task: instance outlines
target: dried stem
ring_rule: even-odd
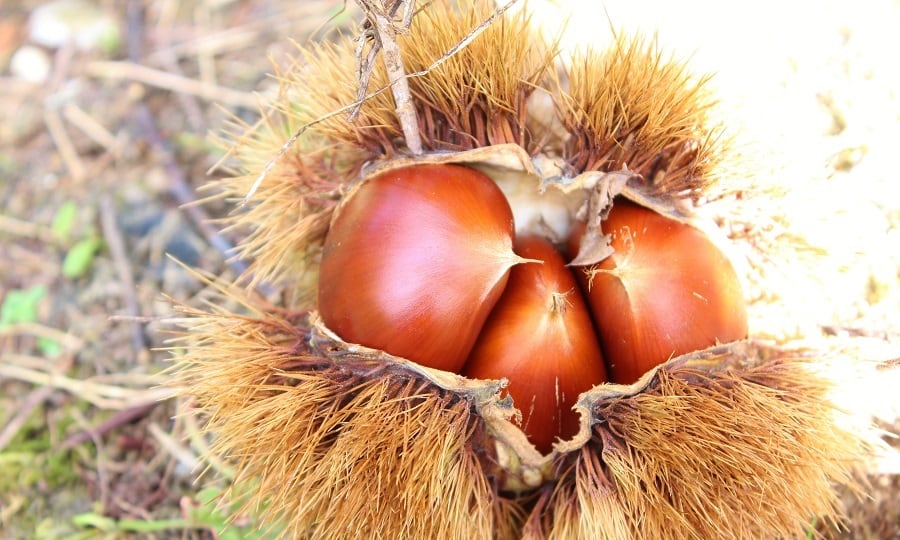
[[[135,294],[135,285],[131,266],[115,216],[115,210],[111,197],[107,194],[100,199],[101,217],[101,222],[103,233],[110,250],[118,276],[122,283],[122,295],[127,313],[134,318],[140,316],[140,309]],[[135,352],[135,358],[139,357],[141,352],[147,348],[147,344],[142,323],[134,320],[131,323],[132,339]]]
[[[235,90],[155,69],[131,62],[117,61],[96,61],[90,63],[86,68],[86,72],[89,76],[106,79],[124,79],[171,91],[177,94],[193,96],[230,106],[238,107],[255,108],[259,103],[258,99],[252,94]]]
[[[148,415],[160,402],[158,401],[152,401],[121,410],[117,412],[110,418],[91,428],[82,430],[67,438],[62,445],[62,449],[70,449],[102,436],[120,427],[136,421]],[[47,386],[42,388],[53,390],[52,386]]]
[[[422,153],[422,145],[418,127],[418,120],[416,111],[412,101],[400,50],[396,40],[396,35],[392,22],[385,16],[376,14],[374,18],[379,40],[383,50],[383,59],[391,85],[397,109],[397,113],[403,130],[405,139],[408,147],[413,154],[418,155]]]
[[[366,22],[363,26],[363,31],[359,38],[360,42],[357,52],[359,66],[358,71],[359,82],[358,101],[365,97],[374,64],[374,59],[380,50],[394,98],[397,113],[407,146],[414,155],[422,154],[422,145],[417,113],[413,104],[401,51],[396,39],[397,28],[393,20],[394,14],[405,1],[397,0],[383,10],[379,10],[365,0],[359,0],[359,5],[366,15]],[[410,0],[406,0],[406,7],[400,29],[407,31],[412,19],[413,5]],[[372,47],[363,60],[364,45],[368,37],[373,37]],[[351,120],[358,114],[360,106],[356,106],[351,113]]]

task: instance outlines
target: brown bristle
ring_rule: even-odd
[[[495,144],[516,143],[530,151],[535,151],[534,145],[540,134],[533,137],[526,132],[526,100],[547,76],[556,55],[555,45],[548,46],[532,26],[529,16],[523,12],[505,14],[494,21],[465,48],[454,54],[445,55],[490,16],[496,8],[493,2],[476,2],[462,9],[449,3],[441,2],[417,15],[409,39],[404,42],[411,70],[424,70],[441,58],[447,58],[426,76],[410,81],[414,98],[420,103],[422,131],[432,148],[462,150]]]
[[[618,500],[613,486],[607,477],[608,473],[602,462],[603,446],[596,441],[591,441],[573,455],[566,456],[561,462],[560,481],[552,488],[544,491],[529,516],[523,529],[526,538],[537,540],[553,538],[592,538],[614,540],[625,540],[638,537],[624,508]],[[654,537],[647,533],[646,538]]]
[[[350,37],[344,37],[335,42],[316,43],[298,48],[298,55],[287,68],[276,73],[284,99],[276,100],[273,104],[280,114],[291,119],[291,123],[299,127],[314,123],[312,129],[331,143],[361,150],[365,156],[372,157],[393,152],[396,142],[402,134],[394,103],[389,90],[376,91],[386,87],[386,75],[382,65],[377,63],[369,84],[370,94],[360,108],[357,118],[352,122],[348,121],[359,85],[357,70],[356,44]],[[283,135],[282,142],[289,137],[289,133]]]
[[[563,149],[564,157],[575,172],[629,170],[639,175],[652,194],[679,194],[685,192],[694,197],[715,180],[713,173],[722,158],[725,143],[718,128],[710,125],[709,110],[714,104],[705,87],[708,78],[693,78],[684,64],[664,56],[655,44],[638,37],[628,38],[619,36],[609,49],[601,53],[590,51],[578,55],[568,63],[568,88],[560,91],[557,101],[563,126],[573,135]]]
[[[249,268],[242,280],[252,288],[261,283],[279,284],[288,279],[293,283],[312,282],[316,279],[316,252],[307,247],[320,245],[347,179],[357,175],[362,158],[355,149],[331,146],[316,132],[307,132],[282,156],[271,164],[262,183],[254,184],[286,138],[300,127],[295,118],[273,111],[263,111],[263,118],[254,125],[247,125],[234,117],[225,134],[216,142],[229,149],[223,167],[227,175],[204,186],[203,191],[213,193],[197,203],[223,198],[230,204],[241,203],[254,188],[254,194],[249,204],[240,205],[227,217],[220,221],[225,230],[240,235],[243,240],[236,246],[235,255],[249,262]]]
[[[782,353],[775,349],[749,347],[734,349],[728,361],[738,361],[742,369],[710,372],[686,365],[661,368],[649,386],[639,394],[602,397],[594,406],[594,448],[588,446],[562,460],[568,464],[559,484],[545,504],[557,510],[549,524],[546,515],[540,529],[545,537],[564,537],[568,531],[578,531],[580,536],[595,538],[718,538],[724,531],[736,538],[804,537],[816,519],[835,526],[841,518],[833,484],[853,484],[851,473],[865,451],[859,437],[835,426],[836,411],[827,396],[831,383],[810,370],[811,358]],[[755,357],[758,364],[750,367],[745,362]]]
[[[480,1],[461,9],[452,1],[435,1],[427,4],[416,14],[408,34],[398,39],[407,73],[428,72],[422,75],[410,77],[409,84],[418,117],[425,150],[463,150],[494,144],[515,143],[528,147],[531,141],[525,129],[525,102],[534,89],[546,76],[556,54],[535,32],[527,15],[504,13],[485,27],[480,26],[497,10],[492,2]],[[295,116],[301,123],[314,122],[354,103],[358,86],[356,44],[348,38],[334,44],[323,44],[304,49],[293,67],[279,77],[291,100],[281,104],[281,113]],[[391,92],[381,91],[388,83],[383,65],[378,61],[368,86],[370,96],[361,106],[358,119],[348,123],[346,114],[335,115],[317,124],[316,129],[331,140],[359,148],[375,156],[390,156],[405,150]],[[463,48],[449,53],[476,31],[481,32]]]
[[[636,387],[598,386],[580,400],[592,406],[592,438],[579,448],[556,456],[556,481],[520,498],[497,493],[501,482],[489,434],[465,393],[444,389],[381,357],[352,354],[329,358],[311,349],[305,313],[277,309],[246,297],[234,286],[219,283],[224,303],[243,305],[250,315],[231,314],[228,309],[187,310],[181,346],[188,350],[179,360],[176,380],[207,418],[206,430],[216,435],[212,456],[232,456],[236,485],[257,481],[245,510],[266,507],[263,520],[283,519],[296,537],[340,538],[348,530],[446,538],[490,537],[499,538],[710,538],[725,530],[739,537],[792,537],[805,535],[813,519],[835,526],[841,520],[833,484],[853,485],[852,471],[868,450],[857,435],[839,427],[838,412],[827,396],[832,383],[812,370],[815,355],[751,343],[739,343],[672,360]]]
[[[242,317],[217,308],[214,313],[186,309],[185,334],[178,344],[187,349],[177,368],[178,380],[207,419],[206,430],[217,435],[210,454],[231,457],[235,485],[257,484],[244,510],[267,509],[263,518],[267,524],[282,519],[291,537],[345,538],[349,530],[364,536],[377,536],[379,532],[395,537],[461,538],[513,537],[523,512],[514,502],[501,499],[485,474],[479,456],[468,443],[480,421],[473,415],[468,402],[417,377],[392,372],[379,374],[378,360],[342,363],[313,354],[308,347],[308,331],[298,324],[301,313],[253,313]],[[228,301],[253,304],[233,287],[223,285]]]

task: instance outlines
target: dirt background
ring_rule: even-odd
[[[169,256],[214,274],[240,271],[240,262],[229,260],[228,249],[236,239],[219,233],[214,221],[230,209],[218,204],[184,207],[215,174],[207,171],[222,155],[207,139],[231,113],[252,122],[260,96],[274,89],[270,59],[283,65],[296,42],[355,30],[355,19],[338,1],[218,0],[69,0],[64,2],[3,1],[0,12],[0,336],[0,538],[262,538],[251,518],[205,504],[227,483],[228,466],[202,459],[208,442],[199,434],[187,400],[174,398],[162,385],[171,352],[164,350],[170,305],[165,296],[190,304],[203,295],[202,286]],[[898,430],[900,370],[877,369],[877,363],[900,358],[900,192],[895,185],[895,160],[900,139],[900,70],[893,54],[900,48],[900,1],[817,2],[815,8],[768,0],[737,6],[698,2],[641,3],[639,11],[624,1],[552,3],[534,0],[529,5],[550,31],[558,30],[571,12],[563,48],[607,43],[613,29],[646,31],[701,73],[710,71],[730,123],[755,159],[756,174],[783,183],[796,228],[826,251],[817,266],[783,278],[796,296],[790,311],[760,316],[754,323],[757,333],[808,339],[847,354],[838,401],[862,423],[875,416],[891,445]],[[849,530],[828,536],[850,538],[900,538],[900,462],[885,458],[872,464],[868,497],[860,502],[848,496]],[[63,4],[62,16],[46,19],[46,4]]]

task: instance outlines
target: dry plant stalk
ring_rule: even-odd
[[[422,146],[418,128],[418,120],[409,90],[409,86],[401,52],[397,42],[396,34],[408,32],[412,19],[414,5],[412,1],[395,0],[389,5],[383,2],[381,6],[367,0],[357,0],[365,15],[366,20],[360,40],[360,46],[357,50],[359,68],[358,73],[359,79],[357,97],[357,103],[361,104],[365,97],[372,68],[374,67],[373,58],[381,51],[385,68],[396,106],[397,116],[401,125],[406,143],[411,153],[417,155],[422,153]],[[402,22],[398,26],[394,21],[396,13],[402,6],[404,8]],[[364,44],[370,38],[373,42],[369,52],[363,61]],[[359,111],[358,107],[351,114],[351,120]]]
[[[175,344],[186,349],[173,370],[206,418],[205,431],[215,435],[211,455],[230,460],[237,485],[257,484],[246,509],[263,509],[264,522],[283,518],[294,537],[561,538],[678,538],[803,536],[815,516],[836,523],[840,518],[832,483],[851,483],[852,468],[865,449],[858,436],[840,427],[827,394],[830,383],[810,367],[819,360],[816,352],[747,340],[673,358],[629,386],[603,384],[581,395],[582,431],[540,456],[513,420],[519,412],[500,396],[498,382],[471,380],[340,340],[317,319],[315,303],[321,247],[336,208],[350,188],[379,172],[413,163],[460,163],[476,167],[500,183],[521,182],[596,214],[607,210],[599,196],[623,195],[683,221],[708,199],[726,200],[748,195],[723,179],[728,143],[709,114],[713,104],[701,79],[642,39],[619,36],[607,51],[585,53],[567,63],[567,75],[556,75],[557,50],[538,36],[525,13],[502,14],[473,38],[471,33],[496,13],[488,1],[466,5],[434,0],[418,11],[406,35],[397,36],[408,78],[424,154],[414,156],[390,95],[374,91],[360,106],[353,122],[334,112],[353,109],[359,87],[359,45],[350,40],[301,48],[293,64],[277,72],[281,91],[254,126],[235,121],[225,135],[238,167],[210,186],[235,203],[256,189],[253,198],[224,224],[245,234],[238,255],[253,261],[248,274],[233,283],[206,276],[222,295],[203,309],[181,308],[183,333]],[[279,287],[279,305],[268,303],[250,291],[262,281]],[[389,87],[390,77],[382,65],[371,70],[371,87]],[[528,108],[535,91],[549,97],[555,110]],[[757,218],[736,206],[725,218],[731,224]],[[748,236],[756,250],[776,246]],[[555,122],[564,129],[548,134],[545,128]]]

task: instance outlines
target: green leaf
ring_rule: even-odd
[[[37,346],[44,356],[48,358],[52,358],[59,355],[63,350],[62,345],[57,341],[49,338],[39,337],[37,340]]]
[[[25,290],[10,290],[7,294],[0,309],[0,326],[4,326],[22,323],[35,322],[37,319],[39,301],[43,299],[46,294],[46,288],[42,285],[37,285]]]
[[[81,527],[89,527],[108,532],[116,529],[116,523],[114,519],[91,512],[76,515],[71,519],[75,524]]]
[[[145,520],[123,518],[118,523],[118,528],[123,531],[130,532],[158,532],[170,530],[185,530],[191,528],[192,524],[188,520],[182,519],[167,519]]]
[[[85,275],[91,267],[96,254],[103,244],[102,240],[98,237],[92,236],[79,241],[67,253],[62,266],[62,273],[64,277],[71,279],[79,278]]]
[[[75,201],[70,200],[63,203],[57,211],[54,217],[52,225],[52,230],[55,236],[64,242],[68,241],[71,236],[77,215],[78,206]]]

